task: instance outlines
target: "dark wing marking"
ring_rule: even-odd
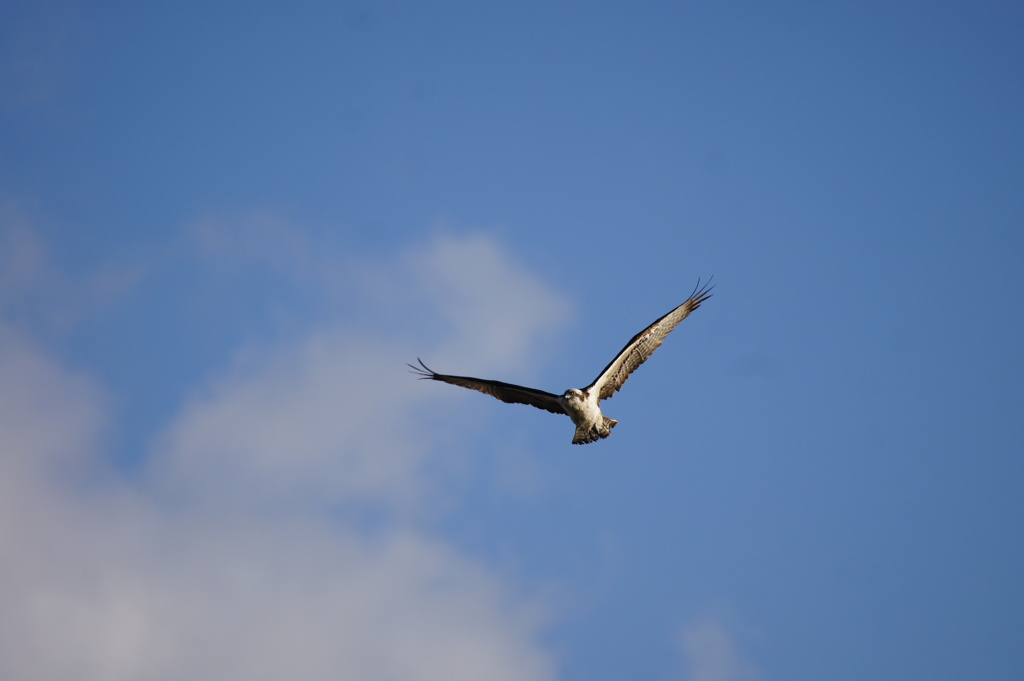
[[[699,280],[694,291],[686,301],[659,319],[632,338],[612,361],[587,388],[599,387],[599,399],[610,398],[621,388],[631,373],[650,357],[674,328],[704,301],[711,296],[710,278],[707,284],[701,289]]]
[[[557,414],[566,414],[557,396],[548,392],[497,381],[466,377],[439,374],[429,369],[419,358],[419,367],[408,364],[421,379],[432,379],[475,390],[492,396],[506,403],[516,403],[530,405]]]

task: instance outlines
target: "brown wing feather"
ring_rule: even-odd
[[[557,414],[566,414],[557,396],[548,392],[497,381],[466,377],[439,374],[429,369],[422,361],[418,359],[420,367],[409,364],[413,371],[423,379],[431,379],[475,390],[494,397],[506,403],[516,403],[530,405]]]
[[[648,359],[675,327],[711,295],[712,286],[706,285],[701,289],[699,281],[697,287],[686,301],[656,321],[632,338],[612,361],[587,388],[599,387],[599,399],[611,398],[616,391],[620,389],[632,372]]]

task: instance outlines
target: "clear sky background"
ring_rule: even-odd
[[[1024,678],[1024,12],[1015,2],[557,3],[83,3],[57,0],[0,4],[0,677],[20,680],[271,679],[566,681],[943,680]],[[715,293],[603,409],[621,422],[609,440],[574,448],[569,419],[410,376],[404,364],[420,356],[437,371],[494,378],[555,391],[586,385],[632,335],[685,298],[698,279],[714,275]]]

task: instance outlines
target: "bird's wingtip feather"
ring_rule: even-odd
[[[421,359],[417,356],[417,360],[420,366],[407,363],[407,366],[410,367],[412,373],[416,374],[419,378],[424,379],[433,378],[437,373],[429,369]]]

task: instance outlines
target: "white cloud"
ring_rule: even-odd
[[[444,237],[349,279],[377,309],[360,328],[335,320],[281,347],[245,349],[232,368],[186,404],[179,419],[161,437],[154,466],[158,481],[175,489],[209,496],[239,495],[261,499],[284,497],[329,503],[346,500],[383,501],[395,506],[422,494],[421,466],[429,456],[437,463],[435,427],[417,414],[463,394],[449,391],[429,392],[410,376],[405,364],[420,354],[445,366],[475,367],[483,371],[527,365],[536,352],[538,338],[563,324],[569,305],[508,259],[491,239],[477,236],[465,238]],[[443,318],[443,332],[432,340],[416,340],[417,321]],[[319,263],[305,269],[297,259],[294,266],[309,278],[311,269],[324,273],[312,285],[336,278],[331,268]],[[282,241],[275,229],[273,243]],[[222,231],[218,239],[231,238]]]
[[[723,625],[715,619],[707,618],[693,622],[682,629],[680,640],[688,673],[683,677],[688,681],[755,681],[760,677],[754,668],[743,661],[733,637]]]
[[[562,325],[570,314],[568,305],[562,298],[552,295],[541,282],[509,261],[494,242],[482,235],[467,239],[441,238],[431,250],[428,257],[406,257],[413,285],[451,325],[451,337],[443,349],[444,361],[457,361],[465,367],[484,365],[489,369],[499,370],[522,366],[525,358],[535,359],[537,336]]]
[[[102,456],[103,431],[113,417],[98,380],[70,372],[8,326],[0,329],[0,556],[0,677],[23,679],[307,679],[540,680],[554,677],[552,661],[536,640],[542,622],[538,607],[414,517],[437,493],[423,467],[443,455],[415,415],[426,402],[452,398],[426,392],[400,366],[417,343],[394,334],[394,321],[353,326],[335,319],[287,343],[241,352],[236,364],[193,395],[159,437],[141,483],[121,477]],[[457,334],[470,333],[487,342],[473,349],[474,358],[493,365],[523,363],[540,333],[555,324],[566,305],[483,238],[444,238],[379,269],[380,277],[417,286],[407,300],[443,315],[456,330],[433,340],[438,357],[465,349]],[[357,512],[369,504],[390,512],[387,522],[370,532],[360,529]],[[502,302],[498,312],[482,302],[492,293]]]
[[[383,339],[363,338],[340,331],[315,334],[277,351],[261,351],[191,401],[161,439],[153,469],[158,483],[206,497],[223,496],[255,501],[283,496],[330,501],[358,498],[396,503],[414,496],[418,490],[418,464],[428,453],[410,430],[415,385],[401,365],[402,354]]]

